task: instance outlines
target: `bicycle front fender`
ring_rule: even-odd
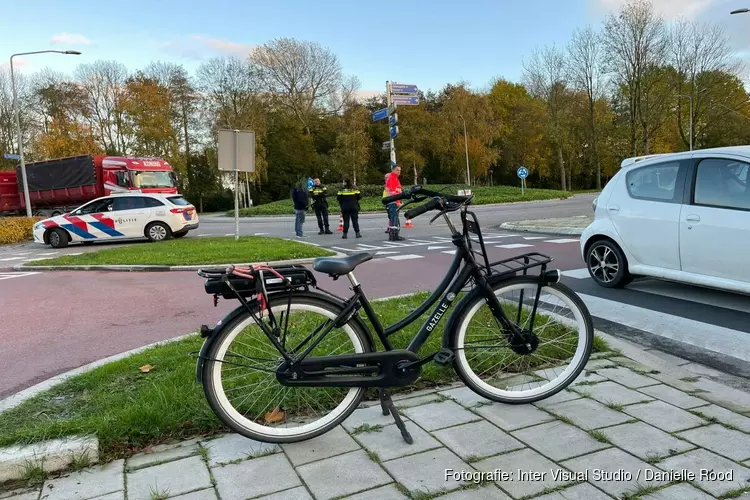
[[[442,345],[443,349],[447,349],[453,351],[453,341],[455,337],[454,331],[459,321],[468,310],[469,305],[473,303],[477,298],[482,296],[483,291],[480,287],[476,287],[459,301],[452,313],[449,317],[443,332],[443,338]],[[490,276],[487,280],[489,286],[494,289],[497,284],[508,279],[508,276]]]

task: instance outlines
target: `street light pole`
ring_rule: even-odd
[[[16,126],[16,132],[18,144],[19,157],[22,176],[22,181],[26,211],[27,217],[32,217],[32,213],[25,164],[23,150],[23,138],[20,123],[20,113],[18,103],[17,92],[14,75],[13,58],[19,56],[47,53],[56,53],[68,55],[80,55],[80,52],[71,50],[65,51],[46,50],[42,51],[37,51],[13,54],[10,58],[10,71],[12,88],[13,104]]]
[[[468,147],[468,143],[466,127],[465,121],[462,115],[458,114],[462,120],[463,124],[464,135],[465,141],[465,146],[466,168],[466,182],[467,186],[470,185],[470,171],[469,164]]]

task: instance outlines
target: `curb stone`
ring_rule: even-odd
[[[18,271],[102,271],[127,272],[159,272],[182,271],[196,271],[201,269],[210,267],[215,268],[227,267],[231,265],[240,266],[261,265],[270,265],[311,264],[317,257],[294,259],[287,260],[264,262],[229,264],[180,265],[176,266],[152,265],[73,265],[51,266],[27,266],[23,264],[15,266],[11,269]],[[332,257],[340,258],[346,255],[337,251]]]
[[[527,225],[519,225],[512,222],[505,222],[500,225],[501,228],[513,231],[531,232],[542,233],[568,235],[581,235],[584,229],[583,228],[567,227],[547,227]]]

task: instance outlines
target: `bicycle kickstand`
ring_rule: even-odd
[[[396,425],[400,431],[404,441],[409,444],[413,444],[413,438],[407,429],[396,408],[387,389],[378,389],[382,412],[385,417],[390,413],[394,419]]]

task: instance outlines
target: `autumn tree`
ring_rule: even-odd
[[[168,90],[153,79],[148,77],[143,72],[138,72],[127,80],[123,97],[120,101],[120,109],[117,111],[123,114],[124,128],[133,138],[133,145],[132,150],[134,154],[146,156],[158,156],[172,159],[177,149],[177,138],[170,120],[170,104]]]
[[[567,190],[565,163],[563,158],[564,124],[567,102],[566,62],[563,53],[553,45],[544,49],[533,51],[530,59],[524,63],[524,79],[531,94],[543,100],[547,111],[548,136],[555,149],[559,172],[561,189]]]
[[[130,146],[130,138],[125,131],[126,127],[122,113],[123,109],[120,102],[124,95],[128,72],[125,66],[118,62],[100,60],[89,64],[81,64],[76,68],[75,77],[86,95],[88,121],[102,147],[110,154],[125,154],[129,152]]]

